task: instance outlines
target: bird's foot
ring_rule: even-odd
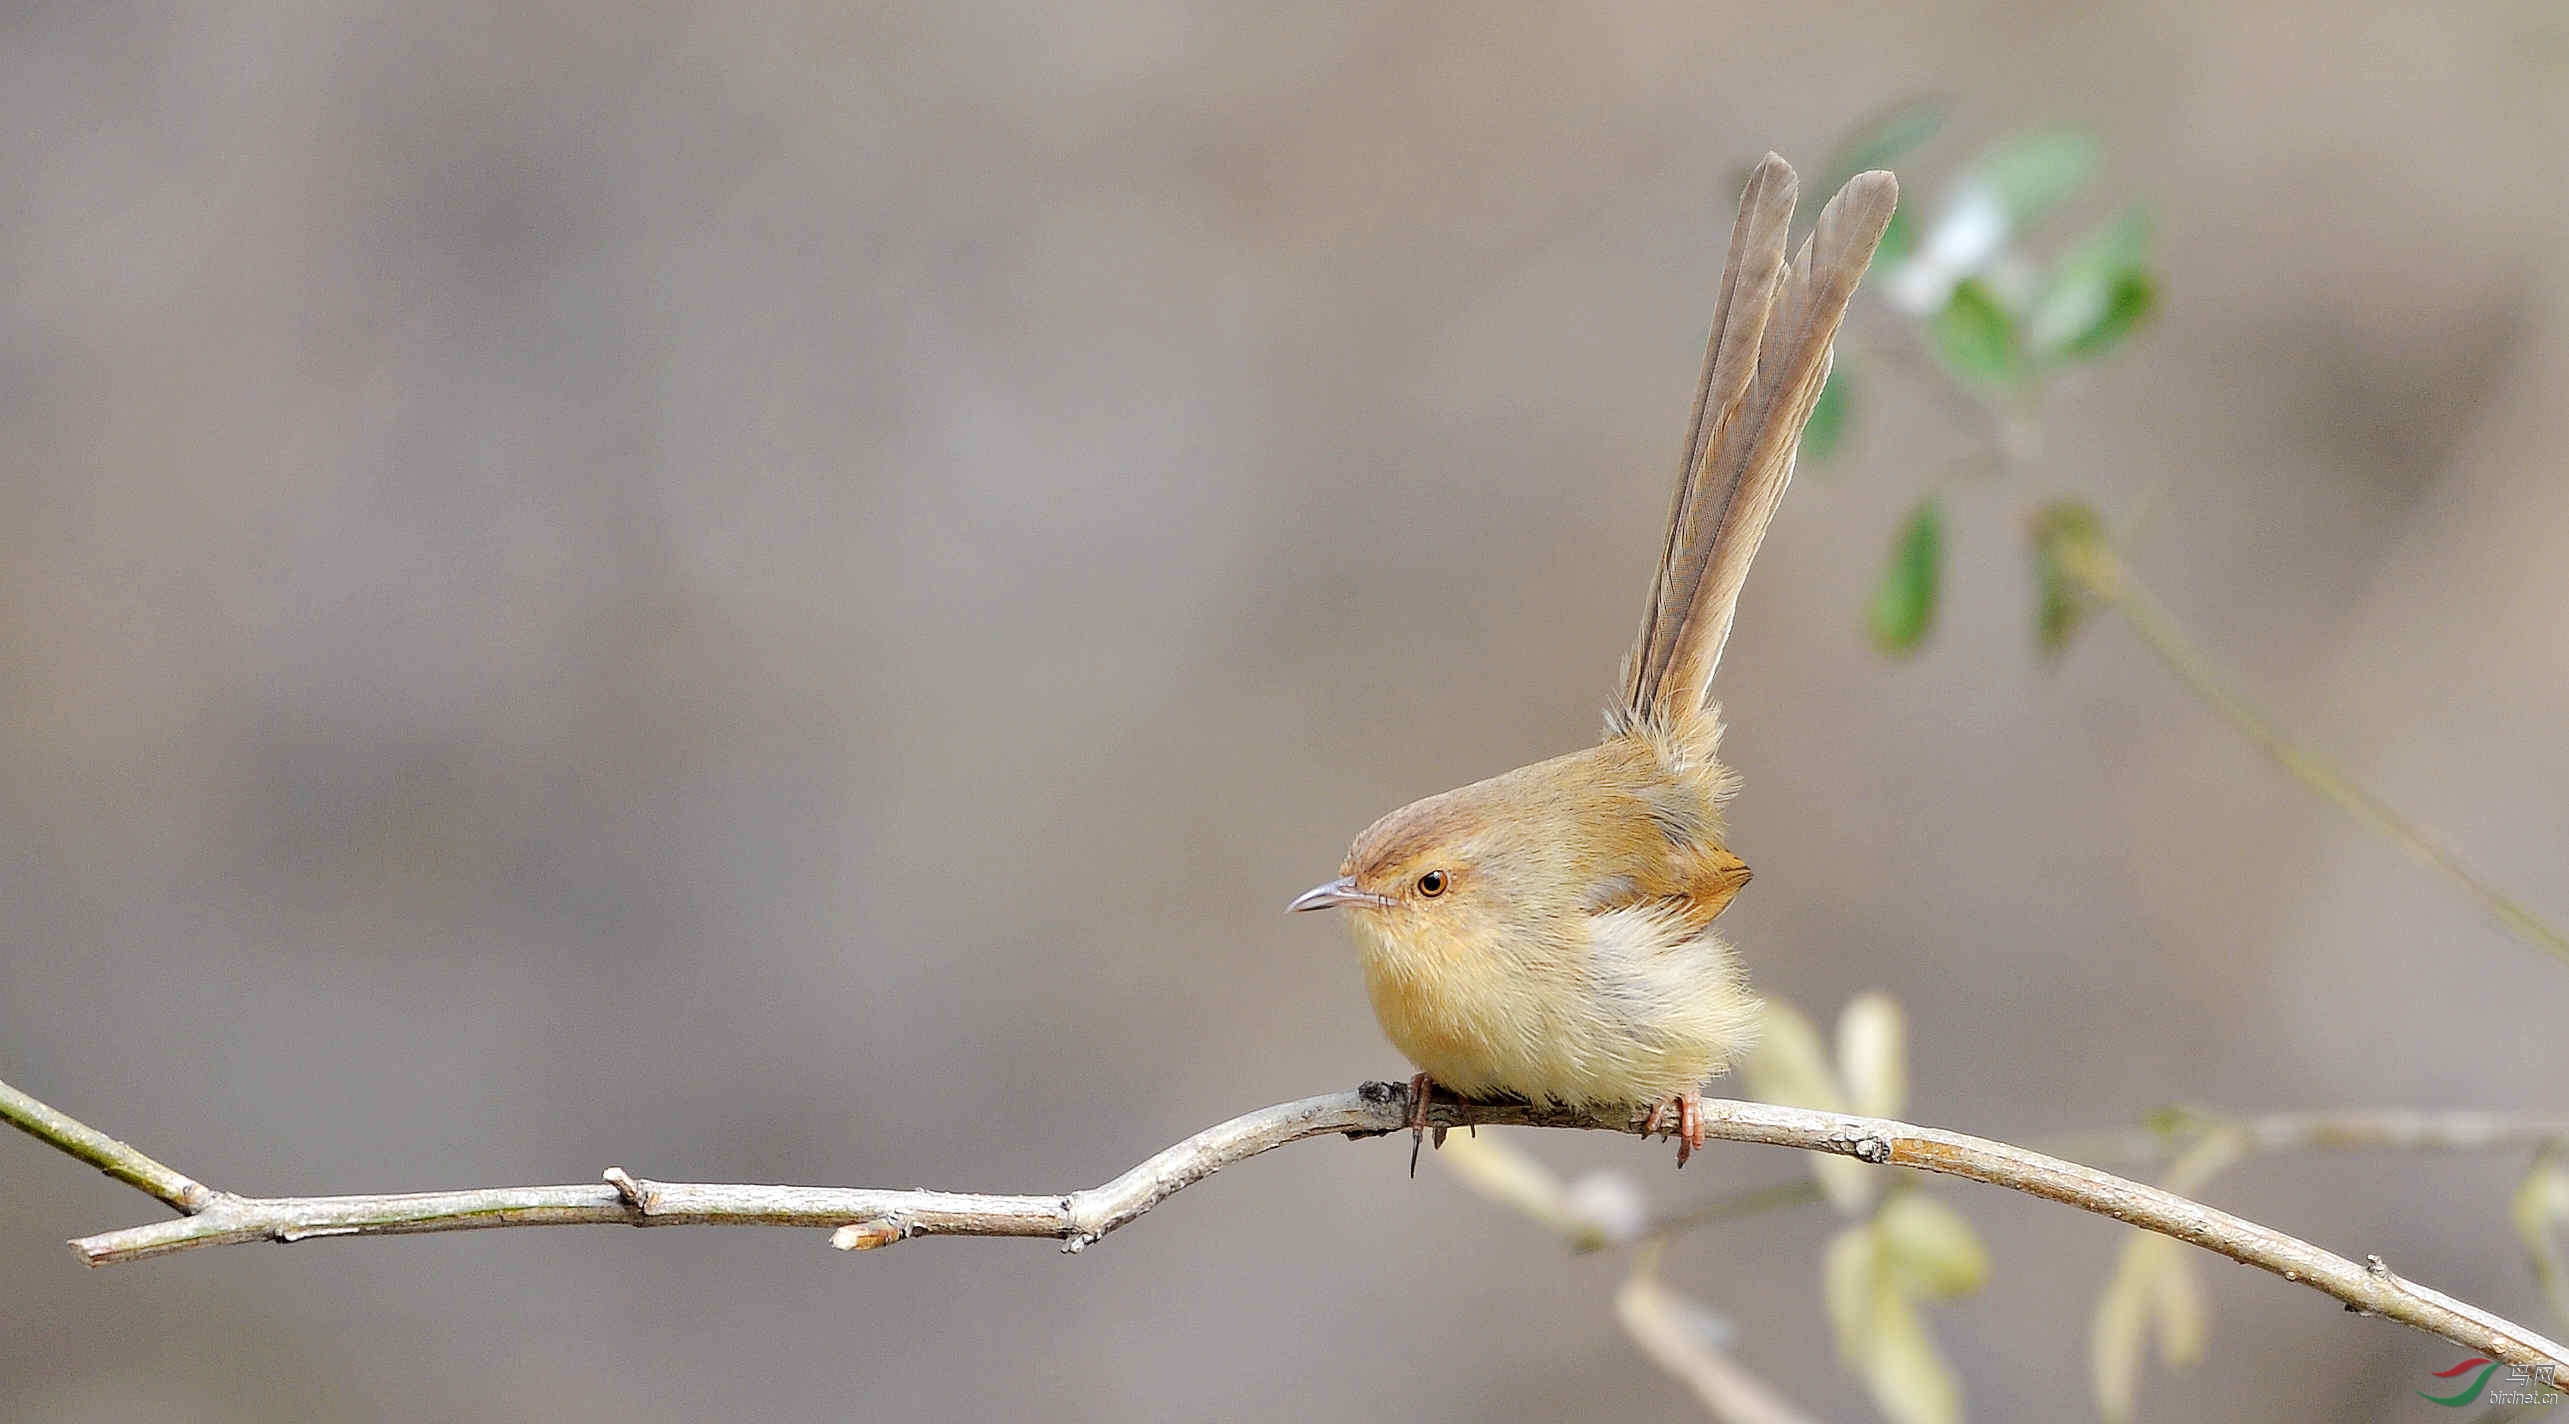
[[[1704,1146],[1706,1138],[1699,1090],[1689,1089],[1668,1099],[1652,1104],[1641,1128],[1641,1135],[1647,1137],[1656,1132],[1664,1140],[1673,1133],[1678,1139],[1677,1164],[1682,1170],[1693,1153]]]
[[[1433,1131],[1435,1144],[1440,1150],[1448,1129],[1442,1125],[1431,1125],[1427,1111],[1434,1086],[1429,1074],[1421,1072],[1413,1076],[1409,1086],[1409,1105],[1406,1125],[1413,1133],[1413,1152],[1410,1164],[1410,1175],[1414,1180],[1421,1145],[1429,1132]]]

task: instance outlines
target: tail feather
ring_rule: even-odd
[[[1789,268],[1782,264],[1784,228],[1789,224],[1796,185],[1790,166],[1771,154],[1759,167],[1743,197],[1660,567],[1626,674],[1620,721],[1675,729],[1702,714],[1749,566],[1792,474],[1801,434],[1827,377],[1834,335],[1896,205],[1897,183],[1888,172],[1861,173],[1830,201]]]
[[[1741,196],[1676,481],[1663,550],[1635,645],[1624,666],[1625,709],[1636,716],[1651,706],[1693,600],[1705,539],[1698,496],[1704,483],[1698,476],[1756,377],[1758,351],[1784,277],[1787,232],[1798,195],[1798,177],[1782,157],[1769,152],[1752,173]]]

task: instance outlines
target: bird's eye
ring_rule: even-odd
[[[1448,877],[1443,870],[1431,870],[1420,877],[1417,883],[1418,889],[1423,896],[1432,897],[1441,895],[1447,889]]]

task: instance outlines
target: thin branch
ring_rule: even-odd
[[[607,1183],[366,1196],[255,1198],[218,1192],[193,1216],[72,1241],[83,1260],[95,1266],[238,1242],[570,1224],[729,1224],[831,1227],[833,1246],[859,1250],[935,1234],[1052,1238],[1076,1252],[1221,1168],[1302,1139],[1329,1133],[1371,1138],[1403,1129],[1409,1111],[1404,1087],[1370,1082],[1359,1089],[1265,1108],[1212,1127],[1156,1155],[1103,1186],[1064,1195],[988,1195],[925,1191],[652,1182],[615,1170]],[[2553,1379],[2569,1381],[2569,1347],[2399,1278],[2377,1262],[2369,1268],[2295,1238],[2147,1185],[2009,1144],[1907,1123],[1745,1101],[1707,1100],[1702,1115],[1708,1137],[1841,1155],[1988,1183],[2144,1227],[2317,1289],[2358,1312],[2380,1315]],[[1429,1121],[1440,1126],[1513,1125],[1639,1132],[1644,1114],[1439,1101],[1429,1104]],[[107,1138],[26,1099],[35,1110],[14,1112],[10,1121],[84,1161],[99,1161]]]
[[[2275,764],[2367,828],[2385,837],[2416,863],[2448,880],[2514,936],[2569,963],[2569,933],[2471,868],[2439,838],[2378,797],[2309,746],[2293,739],[2263,710],[2228,684],[2169,612],[2132,574],[2113,546],[2101,538],[2063,539],[2053,550],[2061,568],[2104,605],[2119,613],[2140,638],[2199,699]]]
[[[134,1187],[185,1213],[199,1212],[214,1201],[218,1194],[128,1145],[71,1118],[5,1083],[0,1081],[0,1119],[121,1182]]]

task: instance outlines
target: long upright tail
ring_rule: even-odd
[[[1633,650],[1626,663],[1617,723],[1681,728],[1702,714],[1746,574],[1793,472],[1800,437],[1829,371],[1832,339],[1893,213],[1898,189],[1890,172],[1857,175],[1824,207],[1812,233],[1788,266],[1784,250],[1799,183],[1789,163],[1770,153],[1755,169],[1742,196],[1680,469],[1663,555]]]

